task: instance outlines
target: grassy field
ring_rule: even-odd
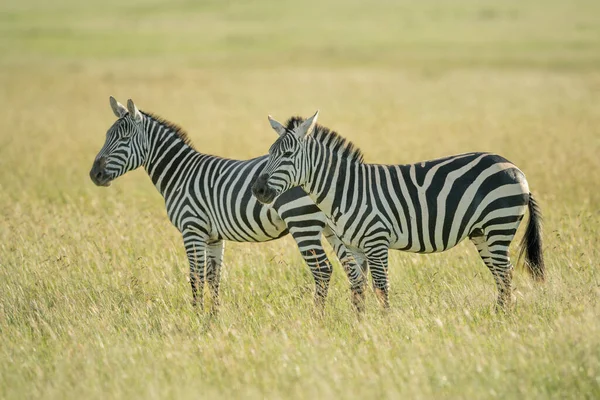
[[[77,1],[5,0],[0,3],[0,389],[0,398],[356,398],[600,398],[600,95],[600,3],[596,1],[374,1],[235,1]],[[192,309],[185,255],[178,231],[168,221],[161,198],[142,169],[124,176],[107,189],[94,187],[87,174],[114,118],[107,101],[110,94],[124,103],[130,96],[142,110],[152,111],[185,127],[199,151],[241,159],[264,154],[275,137],[265,118],[268,113],[282,120],[293,114],[307,115],[320,108],[320,122],[356,142],[371,162],[407,163],[460,152],[489,150],[504,155],[524,171],[545,215],[546,284],[534,285],[521,267],[515,274],[516,309],[507,315],[493,313],[496,290],[491,276],[469,242],[443,254],[421,256],[393,251],[390,258],[391,312],[383,314],[369,293],[366,317],[359,322],[351,311],[348,286],[337,260],[325,318],[315,318],[312,307],[312,277],[289,238],[265,244],[226,244],[221,314],[213,319]]]

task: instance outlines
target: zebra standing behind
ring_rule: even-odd
[[[112,181],[127,172],[143,166],[165,201],[168,217],[182,235],[190,267],[190,281],[195,305],[203,306],[202,292],[206,278],[213,301],[213,312],[218,305],[219,280],[225,240],[240,242],[264,242],[282,237],[289,232],[296,242],[305,261],[310,268],[316,284],[315,299],[318,310],[323,308],[327,294],[332,269],[321,243],[321,233],[325,234],[347,272],[357,268],[351,256],[340,241],[326,226],[326,218],[300,187],[282,194],[271,207],[263,206],[251,194],[252,180],[267,162],[266,156],[246,161],[226,159],[197,152],[183,130],[177,126],[152,114],[140,112],[130,99],[126,108],[110,96],[111,107],[118,119],[107,131],[105,143],[95,159],[89,176],[97,186],[109,186]]]
[[[318,113],[305,121],[298,117],[291,118],[285,126],[268,116],[272,127],[280,136],[269,150],[269,160],[253,187],[253,193],[262,203],[269,203],[279,194],[293,187],[301,186],[327,216],[334,232],[352,252],[366,255],[377,295],[384,307],[388,307],[388,248],[418,253],[442,252],[455,246],[467,236],[474,243],[483,261],[494,277],[498,291],[498,307],[510,306],[513,266],[509,257],[509,246],[527,209],[530,213],[530,221],[525,234],[522,248],[530,274],[537,280],[544,281],[545,269],[542,253],[541,220],[540,210],[530,191],[524,174],[516,166],[500,156],[487,153],[468,153],[409,165],[381,165],[364,163],[362,153],[351,143],[336,133],[316,124]]]

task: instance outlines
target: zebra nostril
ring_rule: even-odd
[[[96,171],[95,178],[99,180],[100,179],[101,179],[103,175],[102,171],[98,171],[97,173]]]
[[[264,197],[266,193],[266,189],[264,185],[260,184],[260,182],[258,182],[253,185],[252,190],[253,194],[259,198],[260,198]]]

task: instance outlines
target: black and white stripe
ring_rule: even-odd
[[[213,305],[218,304],[219,279],[225,240],[240,242],[263,242],[279,238],[289,233],[293,236],[304,259],[311,269],[316,285],[315,299],[319,308],[324,305],[332,270],[321,243],[321,234],[325,235],[347,271],[358,269],[342,243],[326,226],[326,218],[301,188],[295,188],[282,194],[271,207],[262,205],[250,194],[253,179],[266,164],[267,156],[245,161],[226,159],[197,152],[191,145],[187,135],[177,126],[154,115],[140,112],[130,99],[127,109],[111,97],[111,106],[118,119],[107,132],[106,141],[96,158],[90,174],[92,180],[99,186],[108,186],[110,182],[128,171],[143,166],[157,189],[164,196],[168,217],[182,234],[190,266],[190,279],[195,303],[203,305],[202,290],[206,278],[213,298]]]
[[[541,280],[545,276],[541,247],[540,212],[531,194],[524,173],[503,157],[488,153],[468,153],[408,165],[381,165],[364,163],[362,154],[355,146],[331,130],[315,124],[318,113],[305,121],[298,117],[291,118],[285,126],[270,118],[271,124],[281,137],[269,149],[269,161],[254,185],[253,191],[259,200],[268,203],[280,193],[293,187],[302,187],[328,217],[333,231],[353,253],[364,254],[368,261],[376,291],[384,306],[388,307],[388,248],[418,253],[440,252],[452,248],[468,236],[475,243],[481,257],[493,274],[499,291],[498,304],[503,307],[510,302],[513,265],[509,256],[509,246],[526,211],[529,207],[531,218],[524,242],[527,264],[532,275]]]

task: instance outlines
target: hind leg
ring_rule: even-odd
[[[493,275],[498,291],[497,308],[505,310],[510,309],[512,301],[512,278],[514,269],[509,256],[509,247],[512,237],[508,240],[501,240],[504,239],[493,235],[486,235],[480,231],[473,234],[470,238],[475,245],[483,261]]]

